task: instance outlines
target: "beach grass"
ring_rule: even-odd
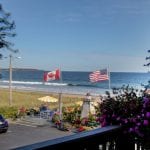
[[[27,108],[31,108],[38,107],[42,104],[45,103],[40,101],[39,102],[38,98],[49,95],[50,96],[54,97],[58,99],[59,97],[59,93],[48,93],[44,92],[28,91],[17,90],[13,90],[12,93],[12,106],[15,107],[19,108],[23,106]],[[64,107],[68,106],[72,106],[76,104],[76,102],[83,100],[83,96],[79,95],[66,94],[62,94],[62,102]],[[5,107],[10,107],[9,104],[9,89],[0,89],[0,108]],[[59,108],[58,107],[58,102],[54,103],[47,103],[48,107],[51,109]]]

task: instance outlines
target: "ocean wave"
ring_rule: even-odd
[[[65,83],[56,83],[42,82],[37,82],[23,81],[12,81],[12,84],[19,84],[32,85],[47,85],[60,86],[65,86],[69,84]],[[0,83],[9,83],[9,81],[7,80],[2,80],[4,81],[0,81]]]
[[[68,86],[78,86],[91,87],[98,87],[98,85],[88,84],[80,84],[68,83]]]
[[[17,81],[13,80],[12,82],[11,80],[12,84],[20,85],[24,85],[28,86],[29,85],[30,86],[31,85],[35,86],[33,85],[39,85],[54,86],[66,86],[81,87],[86,87],[89,88],[87,87],[91,88],[89,87],[93,88],[91,87],[98,88],[99,88],[99,85],[95,84],[90,84],[86,83],[88,84],[84,83],[67,83],[53,82],[39,82],[33,81],[35,82],[31,81]],[[0,83],[7,84],[9,84],[9,80],[4,80],[0,81]]]
[[[61,86],[67,86],[69,84],[65,83],[44,83],[44,85],[48,85]]]

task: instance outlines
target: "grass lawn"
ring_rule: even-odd
[[[13,90],[12,93],[12,106],[19,107],[23,106],[27,108],[35,107],[39,107],[43,102],[39,101],[38,98],[41,97],[49,95],[50,96],[57,98],[59,98],[59,94],[57,93],[47,93],[41,92],[25,91]],[[75,102],[83,100],[83,96],[80,95],[62,94],[62,98],[63,106],[70,106],[75,105]],[[7,89],[0,89],[0,108],[3,107],[9,107],[9,90]],[[58,102],[54,103],[47,103],[50,109],[57,108],[58,106]]]

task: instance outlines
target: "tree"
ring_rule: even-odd
[[[143,65],[150,68],[150,56],[148,56],[144,59],[149,62],[146,63],[146,64]],[[150,80],[149,80],[147,85],[145,85],[143,86],[147,89],[150,89]],[[150,53],[150,50],[146,51],[149,53]],[[148,70],[148,73],[150,73],[150,70]]]
[[[145,58],[148,62],[149,61],[148,63],[144,64],[144,66],[149,67],[150,67],[150,60],[150,56],[148,56]],[[150,53],[150,50],[148,50],[148,53]]]
[[[13,43],[9,42],[7,38],[11,37],[15,37],[16,35],[16,33],[12,30],[14,30],[16,26],[15,27],[15,22],[10,20],[12,19],[10,18],[11,14],[7,12],[5,12],[1,4],[0,5],[0,49],[5,48],[8,50],[10,50],[12,52],[17,53],[18,51],[18,50],[11,48],[15,45]],[[0,58],[2,58],[2,54],[0,54]]]

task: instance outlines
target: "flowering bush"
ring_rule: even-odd
[[[128,134],[137,139],[142,140],[146,140],[150,139],[150,95],[146,94],[146,92],[144,91],[139,91],[132,89],[128,87],[124,87],[118,90],[114,89],[113,92],[114,94],[115,92],[115,96],[111,97],[109,93],[107,91],[107,96],[105,100],[100,104],[100,115],[99,120],[102,127],[109,125],[122,125],[124,128],[124,133]]]
[[[96,119],[97,119],[95,115],[91,114],[90,113],[88,117],[81,118],[81,106],[77,105],[73,107],[65,107],[63,111],[63,122],[67,122],[71,124],[73,128],[74,127],[76,128],[78,132],[89,130],[98,126],[99,124]]]
[[[79,117],[81,113],[80,106],[77,105],[77,106],[72,107],[74,106],[70,107],[65,107],[63,111],[63,119],[64,121],[68,121],[68,122],[72,123],[79,118]]]
[[[60,125],[61,124],[60,115],[58,112],[55,112],[52,117],[52,122],[56,124],[54,125]]]

